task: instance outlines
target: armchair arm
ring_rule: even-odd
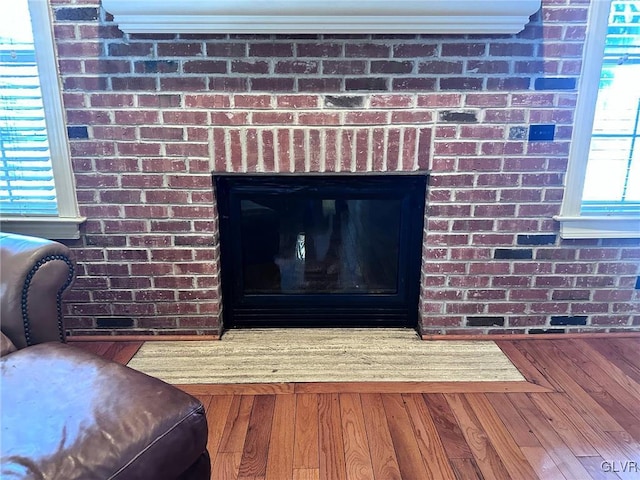
[[[0,318],[2,331],[19,349],[31,345],[51,341],[64,341],[64,330],[61,306],[62,294],[73,283],[75,266],[70,257],[70,251],[65,245],[49,240],[12,234],[0,233]]]

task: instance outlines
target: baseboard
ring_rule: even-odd
[[[636,332],[586,333],[542,334],[456,334],[422,335],[421,339],[427,341],[441,340],[448,341],[491,341],[504,340],[573,339],[618,338],[640,338],[640,331]],[[79,335],[75,336],[67,336],[66,342],[116,342],[149,341],[216,341],[221,339],[220,335],[95,335]]]
[[[98,335],[94,336],[90,335],[66,336],[66,342],[129,342],[152,341],[211,341],[220,340],[220,335],[116,335]]]
[[[534,334],[452,334],[430,335],[421,335],[422,340],[430,341],[439,340],[489,341],[508,340],[545,340],[553,339],[557,340],[566,339],[584,339],[607,338],[618,338],[631,337],[640,338],[640,331],[636,332],[622,332],[600,333],[556,333]]]

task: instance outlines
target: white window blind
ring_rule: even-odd
[[[79,215],[65,122],[52,28],[49,0],[0,0],[0,230],[55,239],[79,238],[79,226],[87,219]]]
[[[55,187],[39,73],[28,5],[26,0],[15,0],[3,3],[0,14],[0,212],[5,215],[58,216]]]
[[[592,133],[580,212],[582,216],[628,214],[640,214],[640,1],[614,0],[611,4]]]

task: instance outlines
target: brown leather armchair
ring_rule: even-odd
[[[0,233],[0,350],[1,357],[0,478],[58,480],[146,479],[150,480],[173,479],[210,479],[210,464],[206,449],[207,424],[203,406],[198,400],[166,383],[64,343],[64,327],[61,306],[62,294],[73,282],[75,266],[66,247],[60,243],[29,237]]]

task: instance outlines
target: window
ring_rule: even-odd
[[[55,238],[78,238],[78,225],[85,219],[79,217],[66,135],[48,4],[47,0],[13,0],[0,3],[0,224],[1,230]]]
[[[576,120],[567,176],[567,186],[561,215],[557,218],[561,223],[561,237],[566,238],[621,238],[640,237],[640,81],[640,1],[620,0],[603,0],[592,3],[584,55],[584,64],[575,116]]]

